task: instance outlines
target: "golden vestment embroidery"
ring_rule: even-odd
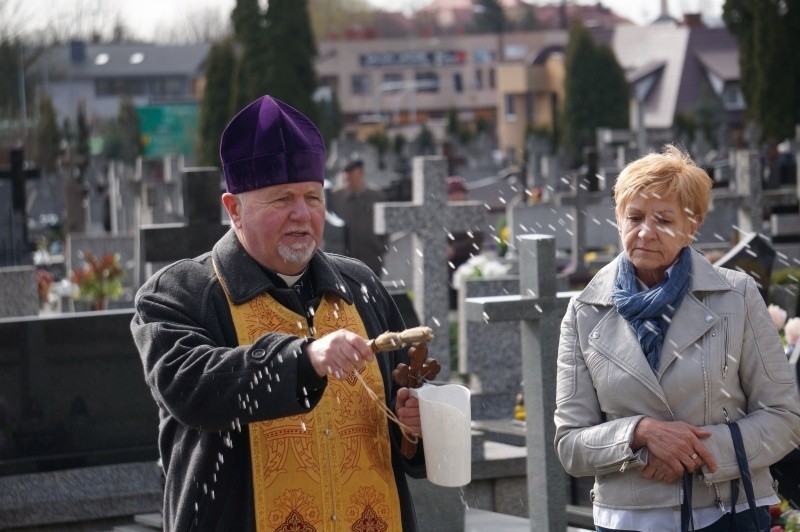
[[[392,468],[389,433],[385,415],[353,374],[342,380],[330,378],[322,399],[309,413],[249,424],[256,525],[257,531],[334,531],[349,530],[361,532],[400,531],[402,527],[399,498]],[[289,310],[265,293],[241,305],[229,303],[239,343],[245,346],[270,331],[303,337],[311,335],[306,318]],[[321,336],[339,329],[347,329],[367,338],[365,327],[354,305],[349,305],[336,296],[326,294],[313,315],[314,334]],[[377,362],[373,361],[362,370],[361,377],[379,398],[385,398],[384,385]],[[265,368],[297,362],[274,358]],[[269,386],[273,376],[268,373],[257,386]],[[299,392],[298,402],[305,400]]]

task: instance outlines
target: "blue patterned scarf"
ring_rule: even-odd
[[[672,270],[661,282],[646,290],[640,290],[633,265],[624,253],[620,257],[620,264],[612,295],[615,306],[622,317],[632,325],[651,368],[657,375],[663,341],[673,314],[688,290],[691,265],[691,249],[687,246],[680,252]]]

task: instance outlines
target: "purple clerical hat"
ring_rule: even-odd
[[[238,193],[274,185],[314,181],[323,183],[325,153],[324,142],[318,130],[310,120],[294,108],[269,96],[263,96],[243,108],[230,122],[222,133],[220,145],[220,156],[228,193]]]

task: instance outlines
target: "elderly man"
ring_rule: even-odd
[[[323,186],[325,151],[320,133],[306,117],[283,102],[264,95],[237,114],[222,134],[220,153],[227,190],[221,198],[233,226],[208,253],[170,265],[155,274],[138,292],[131,329],[143,361],[145,377],[161,412],[159,446],[165,472],[164,526],[166,530],[332,530],[347,529],[416,530],[416,520],[404,473],[424,477],[422,450],[409,461],[398,452],[403,432],[382,413],[384,402],[412,434],[421,434],[418,401],[389,377],[395,366],[408,360],[405,350],[374,355],[366,341],[385,331],[404,330],[403,319],[377,277],[360,261],[319,251],[325,215]]]

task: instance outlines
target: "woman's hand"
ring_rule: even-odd
[[[648,479],[652,479],[666,483],[671,483],[680,478],[682,475],[677,474],[665,461],[658,458],[653,454],[649,452],[647,465],[641,470],[643,476]]]
[[[663,472],[665,466],[669,468],[674,475],[681,476],[685,470],[693,473],[705,463],[713,473],[717,468],[713,457],[700,440],[712,436],[709,432],[681,421],[667,422],[645,417],[637,425],[634,431],[633,440],[631,446],[634,451],[646,445],[649,453],[648,465],[643,469],[643,473],[647,472],[653,478],[660,480],[659,475],[666,479],[670,477]]]
[[[404,432],[409,432],[415,436],[420,437],[422,433],[418,399],[410,395],[409,388],[403,387],[398,390],[396,397],[395,411],[399,421],[405,426]]]

